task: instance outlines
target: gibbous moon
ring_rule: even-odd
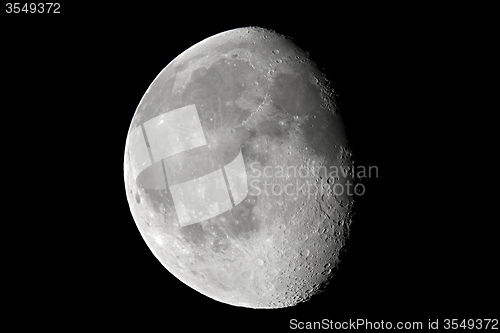
[[[172,60],[158,75],[145,93],[132,119],[126,141],[124,159],[124,181],[130,210],[140,233],[157,260],[180,281],[207,297],[232,305],[253,308],[275,308],[291,306],[307,300],[325,288],[339,262],[339,253],[344,246],[351,217],[353,199],[347,190],[351,177],[340,172],[351,165],[352,161],[343,126],[328,79],[302,49],[289,38],[265,29],[252,27],[226,31],[208,38],[194,45]]]

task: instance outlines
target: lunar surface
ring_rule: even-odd
[[[335,102],[335,96],[327,77],[321,73],[313,59],[290,38],[265,29],[252,27],[227,31],[208,38],[189,48],[169,63],[159,74],[145,93],[132,119],[125,145],[124,164],[124,178],[129,207],[141,235],[154,255],[167,270],[186,285],[215,300],[233,305],[254,308],[275,308],[291,306],[309,299],[327,286],[340,262],[339,255],[345,244],[352,216],[353,198],[348,189],[351,178],[341,172],[352,166],[352,156]]]

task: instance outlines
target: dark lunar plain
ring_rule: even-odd
[[[499,309],[489,304],[498,296],[497,250],[496,234],[483,230],[481,224],[496,222],[483,219],[465,209],[473,204],[474,198],[455,198],[461,189],[454,181],[459,173],[448,161],[449,146],[440,142],[441,122],[451,116],[446,104],[438,100],[444,93],[439,83],[451,72],[448,53],[455,36],[430,17],[424,28],[421,21],[405,15],[377,19],[367,13],[348,14],[328,8],[328,18],[307,13],[256,13],[240,16],[192,14],[150,8],[112,10],[104,7],[100,13],[87,9],[70,8],[62,19],[3,21],[3,62],[8,110],[4,125],[23,135],[16,138],[11,160],[22,161],[20,170],[28,176],[32,206],[20,208],[15,233],[21,266],[23,286],[12,302],[13,313],[33,313],[41,324],[68,325],[92,328],[137,327],[144,331],[163,331],[209,329],[224,331],[245,330],[287,330],[291,318],[303,321],[365,319],[375,321],[422,321],[426,327],[428,320],[494,318]],[[325,72],[335,91],[356,165],[379,167],[378,178],[362,179],[367,193],[357,198],[349,240],[339,266],[327,290],[296,306],[279,309],[249,309],[223,304],[201,294],[179,281],[162,266],[143,240],[132,217],[126,198],[123,176],[123,155],[129,124],[144,93],[159,72],[180,53],[201,40],[223,31],[248,26],[260,26],[293,38]]]

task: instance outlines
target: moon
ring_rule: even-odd
[[[227,31],[210,37],[194,45],[172,60],[156,77],[142,98],[131,121],[125,145],[124,160],[124,181],[129,207],[140,234],[158,261],[181,282],[213,300],[236,306],[252,308],[276,308],[292,306],[310,299],[329,284],[340,261],[339,256],[345,245],[353,212],[353,195],[348,191],[353,177],[346,171],[353,165],[353,159],[331,84],[315,62],[291,38],[263,28],[250,27]]]

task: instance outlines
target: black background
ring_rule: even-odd
[[[449,134],[454,125],[450,121],[445,80],[449,80],[456,31],[443,23],[441,15],[416,16],[412,10],[400,9],[397,16],[380,7],[349,11],[340,8],[252,9],[250,3],[201,9],[189,4],[176,8],[139,5],[116,7],[64,5],[59,15],[2,15],[3,32],[4,125],[11,140],[7,150],[13,160],[20,160],[24,194],[29,193],[32,210],[24,206],[15,231],[32,244],[17,251],[24,274],[13,274],[14,280],[27,280],[14,311],[35,311],[48,323],[70,322],[75,327],[131,327],[140,323],[143,330],[160,329],[166,331],[208,329],[225,331],[251,329],[286,330],[292,317],[305,322],[326,318],[338,321],[361,318],[375,321],[426,320],[441,318],[491,318],[499,309],[491,305],[498,295],[494,235],[485,230],[491,221],[480,217],[481,196],[466,183],[450,155],[456,149]],[[246,26],[262,26],[292,37],[325,71],[337,93],[357,165],[378,166],[379,178],[365,179],[366,194],[359,198],[352,228],[352,237],[340,267],[329,289],[307,302],[291,308],[268,310],[237,308],[211,300],[179,282],[156,259],[141,238],[129,211],[123,180],[123,151],[130,122],[143,94],[160,71],[186,48],[218,32]]]

